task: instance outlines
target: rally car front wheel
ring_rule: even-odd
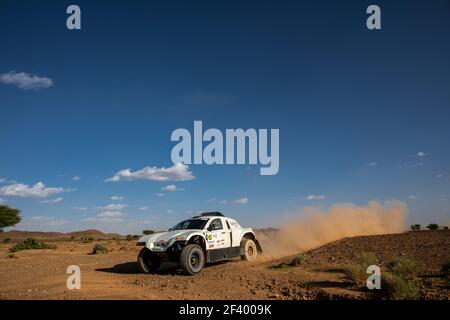
[[[256,245],[254,241],[250,239],[243,239],[241,242],[241,258],[242,260],[251,261],[255,260],[257,256],[257,249]]]
[[[138,264],[143,272],[148,274],[156,272],[159,268],[161,264],[161,261],[159,257],[152,253],[149,249],[145,248],[143,248],[140,252],[137,260]]]
[[[181,252],[180,258],[180,262],[182,267],[184,271],[187,275],[194,275],[200,272],[204,266],[205,262],[205,255],[203,249],[198,245],[194,244],[190,244],[185,246]]]

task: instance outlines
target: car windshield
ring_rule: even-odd
[[[173,227],[168,230],[178,230],[197,229],[202,230],[205,226],[208,220],[206,219],[188,219],[190,220],[186,220],[179,223]]]

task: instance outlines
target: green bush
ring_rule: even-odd
[[[397,300],[406,299],[417,299],[419,291],[416,285],[415,277],[417,272],[417,264],[412,260],[406,257],[398,257],[393,259],[386,264],[386,270],[381,273],[381,293],[385,298]],[[367,267],[371,265],[377,265],[377,259],[372,253],[363,253],[357,257],[357,263],[344,268],[344,273],[357,285],[365,288],[367,279],[370,276],[367,273]]]
[[[421,229],[421,225],[419,224],[415,224],[411,226],[411,230],[415,231],[419,231]]]
[[[373,253],[362,253],[356,256],[356,264],[345,267],[343,270],[346,276],[358,286],[366,286],[366,281],[369,275],[367,272],[367,268],[371,265],[377,265],[377,259]]]
[[[438,230],[439,228],[438,224],[430,224],[426,227],[430,230]]]
[[[10,249],[10,252],[14,252],[22,250],[39,249],[55,249],[58,247],[55,245],[53,245],[42,242],[32,238],[27,238],[26,240],[21,243],[18,243]]]
[[[395,274],[386,272],[382,274],[381,281],[381,287],[383,292],[387,298],[395,300],[406,300],[417,299],[419,291],[414,281],[412,280],[405,279]]]
[[[294,257],[289,264],[292,266],[298,266],[303,262],[305,261],[306,257],[305,255],[300,255],[295,257]]]
[[[95,244],[93,247],[92,252],[90,253],[95,254],[103,254],[108,253],[108,250],[106,246],[101,244]]]
[[[3,241],[3,243],[11,243],[12,239],[11,241],[11,238],[5,238]]]
[[[415,278],[417,271],[417,266],[416,262],[408,258],[404,257],[398,257],[396,258],[395,258],[389,262],[387,264],[388,271],[397,276],[403,278],[401,279],[409,280]]]
[[[126,236],[126,240],[131,241],[133,240],[133,235],[129,234]]]

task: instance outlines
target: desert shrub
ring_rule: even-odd
[[[95,244],[92,249],[92,250],[91,254],[101,254],[108,253],[108,250],[106,246],[101,244]]]
[[[368,266],[373,265],[375,265],[379,262],[373,252],[365,252],[356,256],[357,263],[364,266],[366,270]]]
[[[443,226],[444,231],[445,230],[449,230],[449,227],[447,226]]]
[[[395,300],[416,299],[419,293],[415,278],[417,273],[417,265],[415,261],[406,257],[397,257],[387,263],[387,271],[382,273],[382,292],[387,298]]]
[[[8,255],[8,258],[15,258],[16,256],[12,253]]]
[[[343,270],[345,275],[358,286],[365,286],[367,278],[368,278],[367,269],[370,265],[377,265],[377,260],[376,256],[372,253],[362,253],[356,256],[356,264],[347,266]]]
[[[137,240],[142,236],[139,235],[133,235],[133,240]]]
[[[72,235],[70,239],[72,240],[70,241],[74,241],[76,238],[76,237]]]
[[[419,291],[414,281],[410,279],[405,279],[395,274],[388,272],[384,272],[381,278],[381,285],[382,291],[387,298],[395,300],[404,300],[417,299]]]
[[[411,226],[411,230],[415,231],[419,231],[421,229],[421,225],[419,224],[415,224]]]
[[[143,230],[143,235],[149,235],[154,233],[154,231],[152,230]]]
[[[10,249],[10,252],[14,252],[22,250],[37,249],[56,249],[56,245],[47,244],[47,243],[40,241],[37,240],[33,238],[27,238],[26,240],[21,243],[18,243]]]
[[[301,263],[305,261],[306,257],[305,255],[299,255],[295,257],[294,257],[289,264],[292,266],[297,266],[301,264]]]
[[[129,234],[126,236],[126,240],[131,241],[133,240],[133,235]]]
[[[304,261],[305,261],[306,257],[305,255],[300,255],[295,257],[288,263],[281,263],[270,266],[270,268],[275,269],[280,269],[298,266]]]
[[[406,280],[414,278],[417,272],[417,266],[416,262],[408,258],[404,257],[397,257],[388,262],[387,265],[389,272]]]
[[[438,224],[430,224],[426,227],[430,230],[437,230],[439,228]]]
[[[3,243],[11,243],[12,239],[11,241],[11,238],[5,238],[3,241]]]

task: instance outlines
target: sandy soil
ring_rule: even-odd
[[[122,240],[112,240],[83,243],[79,241],[55,242],[59,248],[52,250],[29,250],[17,252],[11,258],[8,250],[14,244],[0,244],[0,299],[323,299],[368,299],[374,297],[372,292],[356,287],[339,270],[344,266],[353,262],[357,254],[363,252],[374,252],[379,259],[381,265],[391,257],[400,256],[408,256],[419,262],[419,277],[423,278],[420,298],[429,299],[450,299],[450,289],[443,284],[444,279],[439,274],[442,263],[450,260],[450,231],[423,231],[392,235],[357,237],[340,240],[310,251],[306,253],[306,259],[300,266],[280,269],[269,268],[275,264],[290,261],[292,257],[288,257],[275,261],[266,261],[262,259],[253,263],[236,260],[207,266],[200,274],[192,277],[182,275],[178,265],[166,265],[158,274],[148,275],[141,273],[135,261],[140,248],[135,247],[135,243]],[[81,268],[81,290],[68,290],[66,286],[66,268],[73,263]],[[106,244],[110,251],[106,254],[90,255],[91,248],[97,242]]]

